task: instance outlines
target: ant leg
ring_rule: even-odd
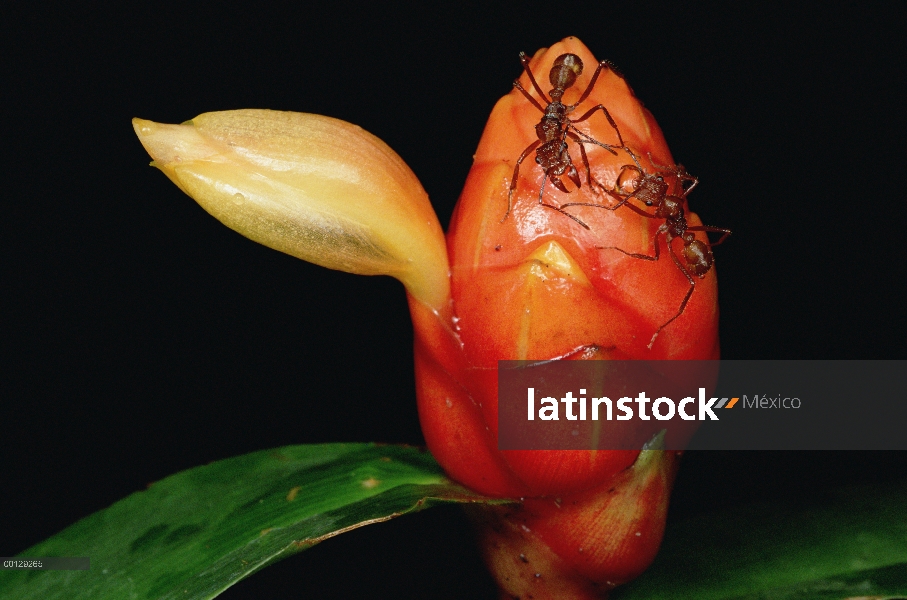
[[[678,174],[680,168],[677,164],[672,167],[667,165],[662,165],[655,163],[651,152],[648,152],[647,155],[649,159],[651,164],[656,168],[663,171],[672,171]]]
[[[591,189],[593,181],[591,174],[591,170],[589,162],[583,144],[578,138],[574,141],[577,141],[580,149],[581,155],[582,160],[587,174],[587,178],[588,184]],[[595,184],[602,188],[605,186],[601,186],[596,180]]]
[[[587,182],[590,188],[592,187],[593,181],[589,162],[584,148],[583,141],[577,136],[571,132],[567,131],[566,135],[576,142],[579,146],[581,154],[582,161],[587,174]],[[595,180],[595,184],[604,189],[604,187]]]
[[[541,144],[542,140],[537,140],[528,146],[518,159],[516,163],[508,195],[508,207],[504,216],[500,221],[502,224],[509,214],[512,208],[512,195],[517,185],[518,179],[519,168],[524,159]]]
[[[571,206],[588,206],[600,208],[613,211],[622,206],[625,206],[640,215],[649,218],[660,218],[655,215],[647,212],[629,202],[630,199],[635,197],[635,193],[623,197],[611,190],[605,189],[603,188],[606,193],[619,200],[618,204],[612,206],[590,203],[568,203],[561,206],[564,208]]]
[[[525,90],[517,79],[514,83],[514,88],[518,90],[533,104],[542,112],[544,113],[546,112],[542,105]]]
[[[617,150],[620,149],[626,150],[627,148],[620,146],[616,146],[604,143],[585,133],[574,126],[572,122],[568,122],[567,125],[568,134],[572,133],[573,135],[577,136],[585,143],[593,144],[603,148],[616,157],[618,155]]]
[[[657,329],[647,346],[650,351],[654,344],[655,340],[662,330],[679,317],[684,311],[687,304],[690,299],[695,288],[695,284],[691,280],[691,285],[679,308],[678,312],[669,320]]]
[[[606,347],[602,347],[597,344],[593,343],[579,346],[570,351],[565,354],[545,360],[533,362],[531,366],[543,365],[552,363],[556,361],[568,359],[580,359],[589,360],[598,355],[603,351],[612,350],[616,350],[616,345]]]
[[[580,136],[573,132],[567,130],[566,135],[569,137],[579,145],[581,156],[587,175],[587,183],[591,189],[593,183],[604,191],[608,192],[608,190],[601,184],[592,178],[590,165],[584,146],[585,143],[590,143],[581,138]],[[609,147],[605,146],[606,149],[616,155],[616,153]],[[591,142],[600,145],[597,141],[593,140]],[[589,138],[583,134],[582,134],[584,138]]]
[[[695,281],[689,273],[682,265],[675,252],[670,240],[666,234],[665,239],[668,246],[668,251],[675,265],[684,275],[687,279],[690,286],[675,315],[659,327],[653,335],[647,347],[651,349],[657,337],[661,331],[680,316],[684,311],[695,289]],[[629,252],[617,247],[595,247],[599,249],[615,249],[631,257],[654,262],[658,260],[660,255],[660,248],[658,244],[658,234],[667,231],[661,227],[655,238],[655,252],[654,256]]]
[[[577,186],[577,189],[581,188],[581,181],[572,159],[570,159],[568,154],[569,167],[567,174],[568,178]]]
[[[656,330],[647,347],[651,349],[657,337],[663,329],[679,317],[683,312],[695,289],[695,281],[688,272],[681,264],[669,242],[669,251],[673,261],[677,267],[686,277],[690,286],[676,314]]]
[[[546,177],[543,181],[538,198],[539,205],[552,209],[566,216],[574,221],[584,228],[588,230],[590,229],[588,225],[578,218],[565,211],[560,207],[543,202],[544,187],[550,177]],[[557,179],[553,177],[551,179],[554,184],[561,187],[564,185]]]
[[[564,133],[579,143],[586,143],[595,145],[603,148],[614,156],[617,156],[616,148],[622,149],[622,147],[609,145],[601,142],[592,137],[575,127],[569,122]]]
[[[684,181],[693,181],[692,185],[684,190],[682,195],[685,199],[689,193],[699,184],[698,178],[687,173],[683,175],[678,175],[679,179],[683,182]]]
[[[628,256],[639,259],[651,261],[653,262],[658,261],[660,254],[660,249],[658,243],[659,234],[665,230],[660,228],[654,238],[654,257],[646,254],[631,253],[617,247],[602,247],[596,246],[596,249],[614,249],[619,251]],[[670,250],[670,242],[668,242],[669,248]],[[673,251],[671,251],[672,255],[673,257]]]
[[[551,104],[552,101],[547,97],[538,84],[529,66],[530,59],[524,52],[520,52],[520,60],[524,70],[528,76],[531,83],[540,96],[547,104]],[[528,93],[520,87],[521,91],[528,96]],[[515,87],[518,83],[518,79],[515,83]],[[543,108],[541,112],[545,112]]]
[[[721,244],[732,234],[732,230],[708,226],[694,226],[686,228],[686,231],[701,231],[719,233],[723,234],[717,242],[713,243],[708,243],[709,247],[713,247]]]
[[[623,76],[614,64],[607,60],[602,60],[598,65],[591,79],[589,84],[577,102],[568,108],[572,109],[582,103],[589,96],[601,72],[605,68],[609,68],[623,79]]]
[[[659,170],[673,173],[681,183],[682,186],[684,182],[694,182],[689,187],[684,189],[682,195],[685,199],[689,193],[699,184],[698,178],[688,173],[682,165],[675,165],[671,166],[655,163],[651,153],[652,152],[647,153],[650,162],[655,168]]]
[[[573,215],[556,206],[542,202],[540,202],[540,205],[554,210],[566,216],[574,221],[587,230],[591,230],[589,226],[581,220]]]
[[[622,136],[616,123],[606,108],[601,103],[588,111],[583,115],[577,119],[569,119],[572,124],[578,123],[589,119],[596,110],[601,110],[609,121],[609,123],[615,131],[620,143],[618,147],[626,148],[626,145],[622,138]]]

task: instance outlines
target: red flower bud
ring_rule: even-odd
[[[453,478],[488,495],[526,499],[520,508],[494,508],[481,515],[486,555],[505,592],[514,596],[590,598],[639,574],[653,558],[660,541],[677,453],[662,451],[500,451],[497,446],[497,364],[498,360],[607,359],[716,359],[718,355],[716,279],[704,233],[694,229],[695,240],[674,234],[672,244],[678,260],[699,261],[698,269],[690,267],[696,287],[678,316],[681,304],[691,288],[690,280],[676,265],[666,245],[665,218],[648,218],[626,206],[613,207],[634,191],[633,204],[645,209],[644,175],[661,175],[673,203],[683,208],[688,227],[702,225],[685,203],[691,180],[675,165],[657,124],[620,75],[606,66],[600,71],[590,94],[567,116],[576,122],[566,143],[575,171],[540,138],[551,124],[518,88],[500,100],[491,114],[447,236],[452,299],[449,315],[410,301],[416,333],[416,368],[420,417],[429,448]],[[566,106],[579,101],[600,64],[579,40],[569,38],[534,56],[529,65],[543,91],[568,81],[562,100]],[[524,72],[518,82],[544,108],[548,107]],[[658,240],[660,260],[642,260],[627,254],[653,255]],[[614,119],[616,131],[602,109],[582,118],[600,103]],[[516,162],[525,153],[515,186],[511,186]],[[584,65],[578,70],[564,54],[576,55]],[[564,68],[548,77],[557,57]],[[581,146],[588,158],[588,171],[582,159]]]

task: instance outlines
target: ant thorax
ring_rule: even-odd
[[[664,195],[661,201],[657,206],[655,214],[656,218],[670,220],[675,220],[682,221],[684,229],[686,228],[686,221],[684,217],[683,198],[678,196]]]
[[[537,136],[540,140],[551,139],[555,139],[559,134],[562,126],[560,118],[546,115],[536,126],[535,128]]]

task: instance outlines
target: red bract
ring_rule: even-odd
[[[671,260],[662,235],[659,261],[643,261],[606,247],[650,255],[661,220],[647,218],[623,206],[612,211],[585,205],[565,208],[589,228],[537,201],[545,174],[531,153],[522,164],[510,214],[505,218],[515,161],[535,139],[541,112],[516,89],[497,103],[487,124],[447,236],[451,268],[452,315],[439,315],[418,302],[410,301],[416,332],[416,369],[420,417],[428,447],[453,478],[488,495],[526,499],[520,508],[491,509],[482,516],[486,555],[506,594],[542,597],[592,597],[637,575],[649,564],[659,544],[677,453],[659,451],[499,451],[497,445],[497,361],[502,360],[597,359],[718,359],[716,276],[713,269],[701,280],[682,314],[661,331],[649,349],[653,334],[676,313],[690,286],[687,279]],[[614,118],[625,143],[649,173],[674,163],[658,125],[620,76],[609,69],[602,72],[590,96],[573,113],[574,118],[602,103]],[[569,105],[586,89],[598,62],[580,41],[571,37],[534,56],[530,66],[543,90],[549,90],[548,72],[555,58],[568,52],[579,56],[586,68],[562,100]],[[616,204],[615,198],[588,181],[576,141],[567,142],[583,186],[578,189],[564,176],[570,194],[546,185],[544,202],[559,206],[570,203]],[[600,146],[585,144],[593,179],[613,192],[622,167],[634,163],[627,150],[619,149],[616,156]],[[617,134],[600,111],[576,126],[580,131],[604,144],[619,146]],[[666,174],[673,195],[683,194],[682,182]],[[525,72],[520,79],[523,88],[536,96]],[[686,211],[689,226],[701,225],[697,215]],[[682,240],[674,239],[675,251],[681,256]]]

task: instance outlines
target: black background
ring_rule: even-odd
[[[519,3],[503,9],[466,6],[397,10],[377,2],[369,9],[335,2],[321,5],[219,7],[156,3],[117,8],[6,8],[3,20],[3,330],[5,353],[0,404],[0,555],[16,554],[82,517],[176,471],[247,452],[286,444],[343,441],[422,442],[414,403],[411,334],[402,286],[392,279],[359,277],[322,269],[254,244],[216,222],[155,169],[132,131],[132,116],[176,124],[205,111],[262,107],[318,113],[351,121],[382,138],[411,165],[446,226],[489,112],[520,72],[517,56],[575,34],[599,57],[614,60],[660,123],[675,157],[702,180],[690,203],[706,223],[732,229],[735,235],[716,251],[721,293],[723,358],[742,359],[905,359],[903,219],[904,157],[903,59],[894,57],[900,16],[866,4],[810,12],[793,5],[664,7],[635,3]],[[267,570],[228,591],[223,598],[494,597],[463,520],[455,509],[438,509],[348,534]],[[836,485],[904,476],[905,454],[859,453],[690,453],[682,469],[670,519],[753,499],[781,501]]]

